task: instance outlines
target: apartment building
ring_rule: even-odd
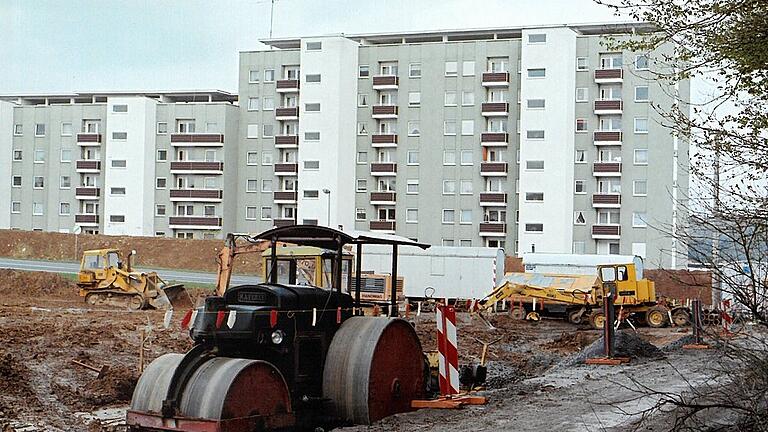
[[[221,238],[223,232],[235,229],[236,215],[223,209],[236,206],[238,122],[237,96],[221,91],[184,92],[88,93],[0,96],[0,152],[8,157],[2,165],[0,200],[8,206],[0,214],[0,227],[33,230],[94,233],[117,235],[153,235],[189,238]]]
[[[636,254],[648,258],[650,266],[671,267],[684,265],[674,260],[676,244],[664,234],[681,217],[676,198],[687,196],[688,146],[660,125],[651,102],[667,107],[689,94],[688,84],[673,88],[652,79],[651,70],[664,67],[658,59],[670,52],[620,52],[606,48],[607,37],[626,38],[649,28],[636,24],[594,24],[482,30],[269,39],[263,41],[271,50],[240,53],[241,153],[248,155],[247,184],[253,185],[237,212],[248,215],[244,229],[258,230],[295,221],[394,233],[434,244],[501,247],[518,252]]]

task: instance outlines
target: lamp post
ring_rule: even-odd
[[[330,200],[331,192],[329,189],[325,188],[324,190],[323,188],[323,193],[326,194],[327,198],[327,226],[330,227],[331,209],[330,204]]]

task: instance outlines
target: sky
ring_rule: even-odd
[[[258,41],[269,36],[271,0],[0,0],[0,94],[124,90],[170,90],[215,89],[237,92],[238,51],[264,49]],[[273,37],[294,37],[326,34],[388,32],[617,21],[627,20],[614,16],[612,10],[588,0],[274,0]]]

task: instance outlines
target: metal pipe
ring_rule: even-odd
[[[276,284],[278,279],[277,276],[277,250],[276,252],[277,244],[277,238],[275,235],[272,239],[271,250],[271,265],[269,281],[273,284]]]
[[[343,260],[343,242],[341,237],[337,237],[337,250],[336,271],[336,275],[335,280],[337,293],[341,293],[342,278]]]
[[[357,314],[361,314],[360,308],[361,306],[361,283],[362,261],[362,242],[357,244],[356,264],[355,297],[355,309]]]
[[[390,306],[390,317],[396,317],[399,315],[397,307],[397,290],[398,250],[398,244],[393,244],[392,260],[391,283],[391,287],[390,291],[391,295]]]

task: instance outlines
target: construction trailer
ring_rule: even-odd
[[[640,256],[632,255],[599,255],[577,254],[556,254],[534,253],[524,253],[522,256],[523,265],[526,273],[558,274],[563,275],[588,275],[597,276],[597,265],[616,264],[624,264],[633,263],[636,270],[636,277],[638,280],[643,279],[644,273],[644,264],[643,260]]]

